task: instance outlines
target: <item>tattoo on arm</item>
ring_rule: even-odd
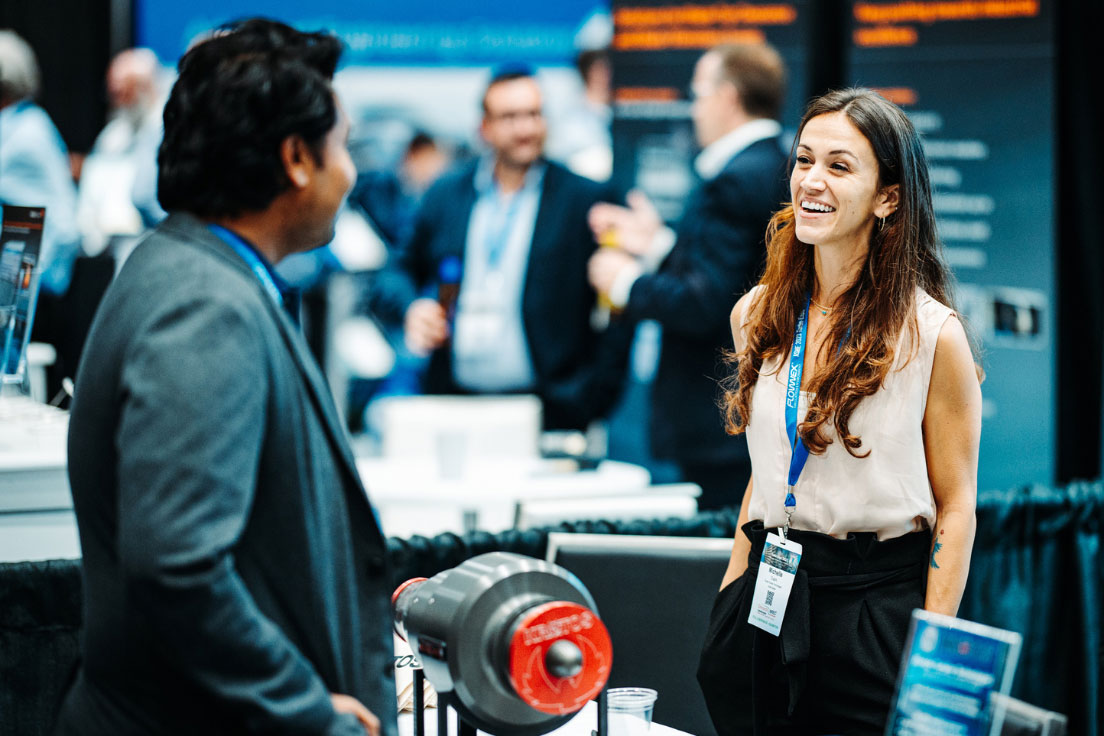
[[[940,567],[936,561],[936,555],[943,546],[938,537],[933,542],[930,563],[930,567],[934,569],[939,569]],[[942,536],[944,534],[945,530],[940,530],[938,535]]]

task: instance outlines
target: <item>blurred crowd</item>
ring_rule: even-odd
[[[303,328],[353,433],[372,432],[373,401],[396,394],[536,394],[543,401],[545,429],[594,431],[596,427],[641,438],[627,459],[667,462],[673,477],[700,484],[704,508],[740,503],[731,479],[751,472],[745,443],[725,435],[716,401],[731,337],[728,314],[736,299],[755,283],[763,261],[763,229],[784,192],[785,149],[777,121],[786,83],[781,58],[768,46],[721,46],[702,54],[691,80],[693,124],[701,152],[693,164],[697,182],[677,223],[665,223],[645,194],[612,189],[611,62],[606,49],[588,49],[577,55],[577,96],[551,121],[536,71],[521,64],[493,69],[482,93],[479,145],[472,149],[413,127],[397,155],[358,168],[357,180],[339,218],[334,241],[321,249],[288,257],[276,270],[303,294]],[[161,114],[173,76],[150,49],[127,49],[112,60],[104,80],[111,116],[87,155],[71,155],[49,116],[36,102],[41,81],[33,50],[12,31],[0,31],[0,203],[47,207],[35,339],[57,347],[48,395],[77,372],[84,338],[100,298],[140,238],[166,216],[157,198]],[[626,390],[640,374],[650,377],[649,394]],[[354,116],[350,149],[365,143]],[[629,371],[634,341],[644,370]]]

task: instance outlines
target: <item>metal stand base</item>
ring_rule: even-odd
[[[425,736],[425,720],[424,691],[425,679],[423,670],[415,668],[413,676],[413,696],[414,736]],[[597,730],[592,731],[592,736],[608,736],[608,715],[606,690],[604,688],[596,699],[598,712],[597,717]],[[437,736],[449,736],[450,730],[448,720],[448,712],[450,708],[442,703],[439,698],[437,710]],[[458,728],[458,736],[476,736],[478,730],[457,714]]]

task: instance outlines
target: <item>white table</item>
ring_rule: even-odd
[[[548,736],[591,736],[591,732],[596,729],[597,723],[596,717],[597,709],[596,703],[591,701],[574,718],[556,730],[549,732]],[[639,736],[693,736],[687,733],[654,722],[648,731]],[[414,719],[412,713],[399,713],[398,720],[398,729],[400,736],[411,736],[414,731]],[[437,736],[437,709],[427,709],[425,718],[426,736]],[[455,729],[455,713],[450,711],[450,731]],[[482,730],[476,733],[486,735]]]
[[[68,424],[67,413],[20,396],[2,396],[0,400],[0,562],[80,557],[79,541],[67,476],[66,443]]]
[[[585,499],[600,497],[627,497],[645,493],[650,485],[650,472],[641,466],[615,461],[602,461],[595,470],[579,470],[572,461],[544,460],[537,458],[514,461],[471,460],[465,466],[463,476],[456,478],[442,478],[434,461],[417,459],[359,458],[357,466],[372,503],[379,513],[385,534],[389,536],[431,535],[446,531],[460,532],[475,529],[498,531],[513,527],[521,504],[531,501]]]

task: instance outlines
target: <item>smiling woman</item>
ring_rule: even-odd
[[[967,336],[953,309],[951,282],[936,232],[927,168],[917,132],[900,109],[870,90],[848,88],[813,100],[799,128],[790,183],[791,203],[775,215],[768,230],[768,261],[761,283],[739,301],[731,315],[737,369],[725,394],[729,432],[747,433],[754,477],[745,494],[731,559],[713,612],[698,675],[718,733],[883,733],[912,608],[955,614],[965,584],[973,538],[980,417],[980,386]],[[800,554],[791,594],[768,590],[767,578],[778,578],[777,548]],[[767,626],[748,623],[753,611]]]

